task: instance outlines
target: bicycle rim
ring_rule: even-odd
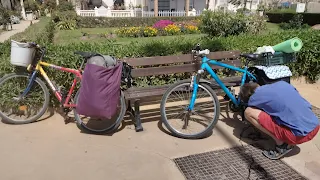
[[[219,116],[220,110],[220,105],[216,95],[212,89],[208,85],[204,84],[199,84],[199,86],[197,94],[197,98],[195,102],[194,110],[188,115],[188,108],[192,93],[193,89],[190,86],[190,81],[187,80],[177,83],[169,88],[163,97],[161,104],[161,114],[163,122],[170,132],[179,137],[186,138],[201,138],[205,136],[214,126],[217,122]]]
[[[49,92],[45,84],[38,78],[34,80],[32,87],[28,93],[23,99],[19,100],[15,100],[26,88],[28,84],[29,80],[29,76],[26,74],[21,74],[13,73],[6,75],[0,79],[0,115],[3,120],[8,123],[17,124],[21,124],[30,123],[39,119],[46,111],[48,107],[49,103]],[[17,84],[10,83],[12,80],[18,80]],[[32,112],[36,112],[35,115],[31,116]],[[41,98],[36,98],[38,94]],[[13,115],[10,117],[7,115]]]
[[[121,92],[120,98],[119,100],[117,112],[115,114],[111,119],[100,119],[83,116],[77,113],[76,108],[74,108],[74,114],[77,124],[77,125],[80,130],[84,130],[88,132],[97,134],[110,132],[118,128],[120,125],[124,117],[126,112],[126,107],[125,100],[122,90]],[[75,97],[75,104],[77,104],[79,96],[79,91],[78,91]]]

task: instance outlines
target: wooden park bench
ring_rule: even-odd
[[[199,68],[200,64],[200,60],[194,57],[190,54],[182,54],[184,55],[168,56],[145,57],[139,58],[126,58],[122,60],[134,68],[131,73],[133,78],[167,74],[184,73],[190,73],[190,78],[192,72],[196,72]],[[168,88],[169,88],[170,84],[161,86],[139,87],[131,87],[124,91],[125,96],[128,106],[127,110],[132,116],[132,120],[134,123],[136,132],[143,131],[143,128],[141,124],[140,113],[140,103],[156,96],[162,96]],[[242,66],[241,65],[240,56],[240,51],[222,51],[218,52],[211,52],[207,57],[211,59],[217,60],[221,60],[221,62],[238,67]],[[221,78],[227,87],[231,87],[240,85],[241,81],[241,77],[233,76],[234,77]],[[205,79],[215,91],[219,95],[223,95],[223,92],[213,79]],[[219,69],[223,67],[221,67],[212,65],[211,67],[214,69]],[[149,67],[156,65],[164,65],[166,66],[154,67]],[[133,103],[134,108],[131,107]]]

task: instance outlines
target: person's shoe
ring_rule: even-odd
[[[281,144],[283,145],[276,145],[275,150],[264,150],[262,153],[263,155],[272,160],[277,160],[279,159],[291,151],[294,147],[294,146],[289,145],[285,143]]]

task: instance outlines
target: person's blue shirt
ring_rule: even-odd
[[[255,107],[265,112],[271,116],[275,120],[277,124],[286,126],[291,129],[291,130],[295,136],[305,136],[315,128],[319,125],[319,121],[316,115],[312,111],[312,107],[310,103],[303,98],[295,88],[295,87],[288,83],[284,81],[280,81],[275,83],[266,85],[260,86],[256,89],[254,94],[250,98],[248,104],[249,107]]]

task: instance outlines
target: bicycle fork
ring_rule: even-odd
[[[30,79],[29,77],[29,81],[28,84],[26,88],[22,93],[23,94],[21,94],[17,97],[13,97],[14,100],[19,101],[23,99],[31,89],[32,86],[36,78],[37,71],[33,71],[33,74],[32,72]]]
[[[186,129],[189,123],[190,116],[193,110],[197,94],[200,78],[200,73],[195,73],[197,74],[192,75],[190,86],[190,88],[193,88],[193,92],[191,96],[190,102],[186,109],[184,116],[185,117],[181,120],[184,121],[184,124],[182,128],[182,129]]]
[[[192,76],[192,78],[190,88],[193,88],[193,92],[191,97],[190,102],[188,107],[188,111],[192,111],[194,107],[194,105],[196,98],[197,93],[200,79],[200,73],[196,73],[196,74]]]

